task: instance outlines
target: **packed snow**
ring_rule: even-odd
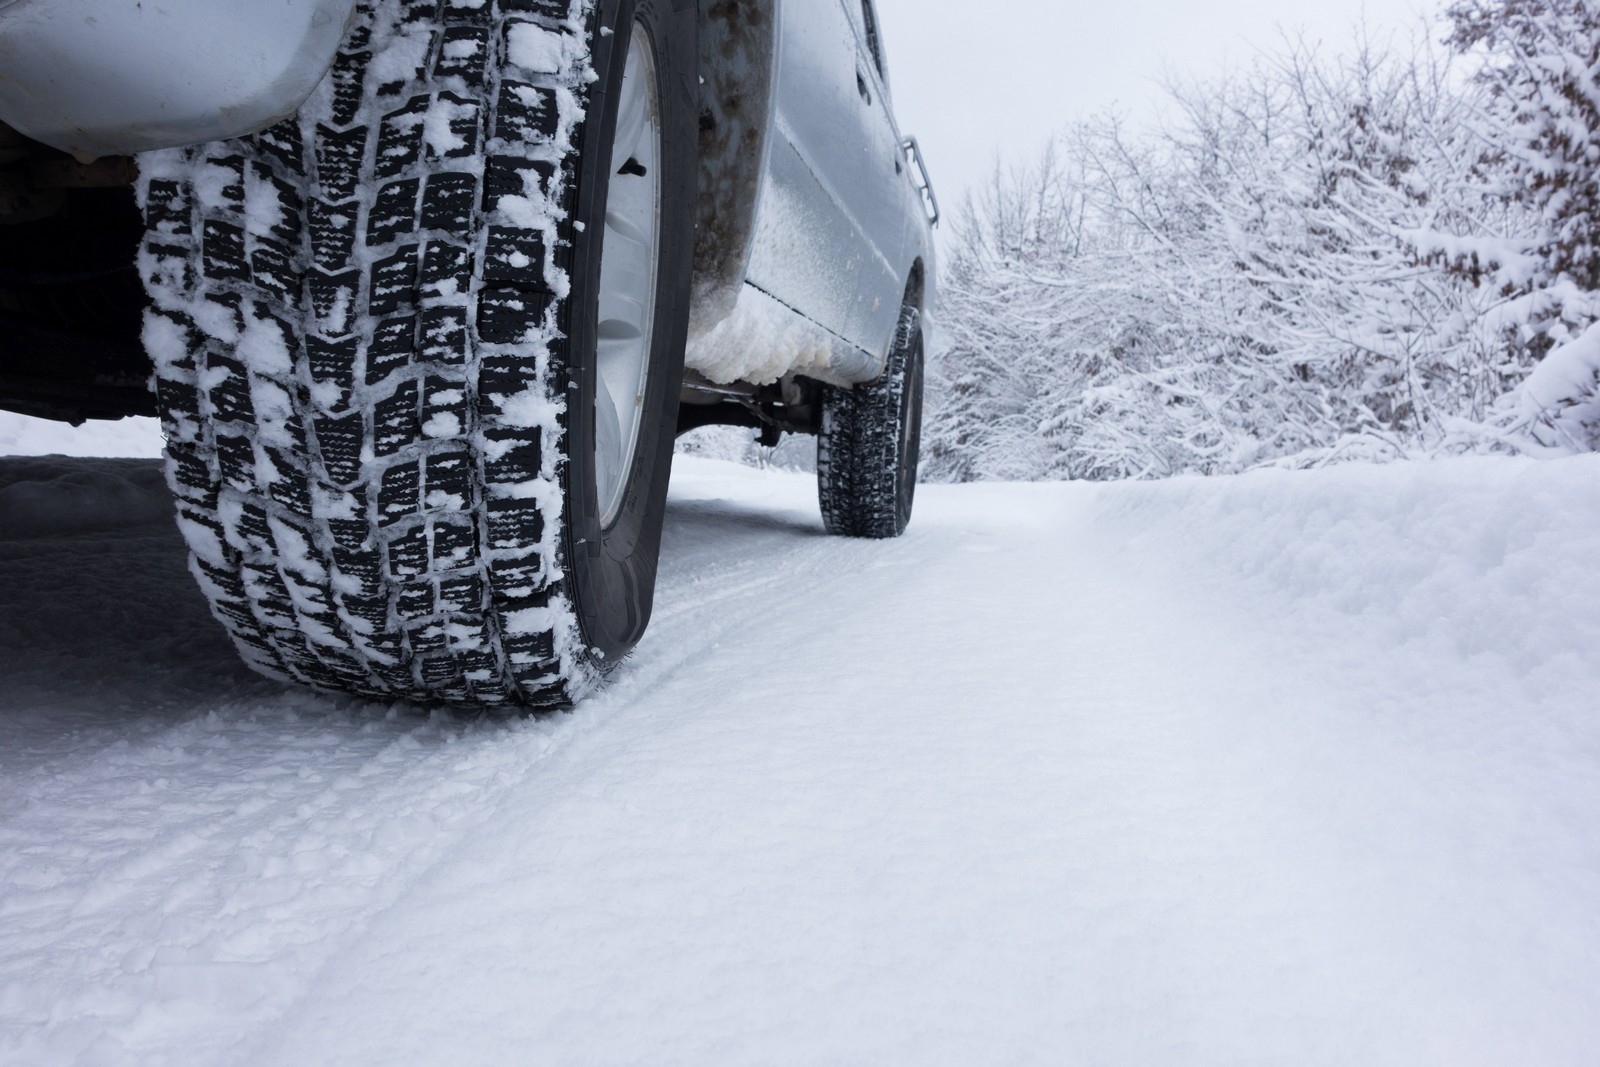
[[[670,506],[657,617],[646,641],[611,686],[570,715],[481,723],[285,689],[243,669],[192,586],[152,461],[0,459],[0,913],[0,1063],[41,1064],[968,1063],[1582,1064],[1600,1043],[1600,722],[1595,714],[1600,607],[1600,459],[1480,459],[1133,485],[926,485],[909,535],[883,544],[824,538],[809,477],[680,456]]]

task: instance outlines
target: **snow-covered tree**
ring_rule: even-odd
[[[939,362],[930,472],[937,476],[1134,477],[1190,471],[1215,474],[1273,462],[1310,463],[1338,456],[1388,456],[1441,446],[1462,420],[1478,421],[1521,371],[1507,371],[1490,313],[1504,297],[1491,287],[1441,267],[1442,234],[1503,241],[1516,213],[1475,185],[1471,169],[1483,152],[1470,120],[1476,103],[1454,90],[1446,58],[1435,49],[1400,55],[1368,47],[1332,60],[1299,45],[1239,76],[1174,91],[1179,120],[1157,135],[1140,135],[1109,118],[1061,135],[1039,165],[1009,175],[970,205],[958,230],[943,319],[950,342]]]
[[[1494,421],[1507,440],[1559,452],[1600,450],[1600,335],[1593,326],[1600,317],[1600,6],[1588,0],[1460,0],[1448,8],[1454,47],[1479,59],[1477,81],[1489,91],[1482,128],[1486,142],[1480,172],[1487,188],[1530,214],[1535,228],[1521,247],[1482,249],[1459,245],[1453,265],[1485,273],[1509,300],[1500,318],[1514,363],[1544,356],[1541,366],[1504,399]]]

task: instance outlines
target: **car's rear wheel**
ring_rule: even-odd
[[[139,263],[154,306],[145,325],[168,436],[168,470],[198,579],[246,658],[267,673],[335,691],[472,706],[569,704],[638,642],[650,617],[686,326],[695,180],[694,12],[661,0],[407,0],[360,4],[333,73],[298,117],[248,139],[143,156],[139,192],[149,231]]]
[[[826,529],[834,535],[883,539],[901,536],[909,523],[914,503],[919,463],[924,363],[921,315],[916,307],[906,307],[902,312],[885,370],[878,380],[849,389],[824,387],[822,424],[818,439],[818,476],[820,503]]]

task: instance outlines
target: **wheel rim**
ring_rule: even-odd
[[[920,449],[920,429],[922,417],[922,380],[924,368],[922,344],[920,333],[914,340],[904,387],[906,392],[902,407],[901,426],[899,483],[897,487],[898,524],[903,528],[909,520],[917,484]]]
[[[621,512],[637,448],[650,370],[660,245],[661,128],[655,57],[649,35],[636,23],[630,42],[618,106],[602,238],[596,368],[594,459],[597,498],[602,530],[612,525]]]

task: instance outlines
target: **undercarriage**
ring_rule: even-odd
[[[148,384],[151,368],[139,338],[145,297],[133,263],[144,228],[130,187],[135,173],[132,159],[112,158],[85,164],[0,126],[0,409],[69,422],[157,413]]]

